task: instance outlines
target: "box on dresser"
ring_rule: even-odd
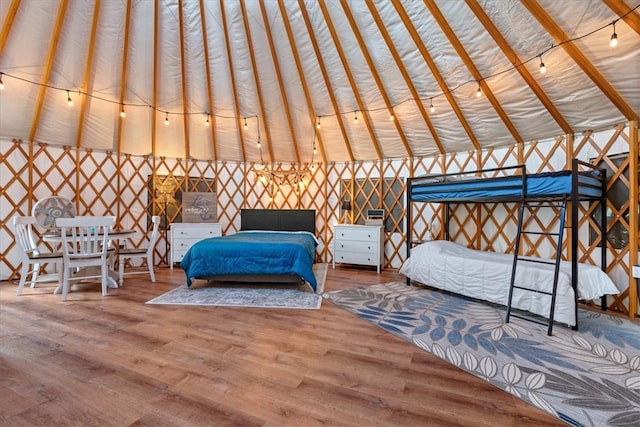
[[[376,226],[349,224],[338,224],[334,226],[333,251],[333,268],[335,269],[336,262],[341,263],[376,266],[378,274],[382,268],[384,257],[384,249],[383,226]]]
[[[201,240],[212,237],[222,236],[221,223],[172,223],[170,230],[170,267],[173,269],[174,264],[181,262],[185,254],[193,244]]]

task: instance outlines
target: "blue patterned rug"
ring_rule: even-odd
[[[571,425],[582,426],[640,426],[640,323],[586,310],[579,310],[579,332],[561,325],[555,325],[552,337],[547,336],[546,326],[515,318],[508,324],[504,323],[505,307],[490,304],[417,286],[407,286],[403,281],[331,292],[322,295],[328,300],[360,317],[400,337],[462,369],[551,414]]]
[[[320,309],[322,300],[321,294],[325,283],[328,265],[327,263],[316,263],[313,268],[317,283],[317,292],[313,293],[310,285],[280,284],[275,283],[271,284],[245,283],[241,284],[225,283],[206,283],[206,281],[196,282],[190,287],[183,285],[153,299],[146,304],[161,304],[248,307],[271,308],[306,309]]]

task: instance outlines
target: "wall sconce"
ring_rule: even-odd
[[[340,221],[343,223],[350,224],[351,222],[350,217],[350,213],[352,209],[351,201],[346,199],[342,201],[341,208],[343,212],[344,220],[344,222]]]

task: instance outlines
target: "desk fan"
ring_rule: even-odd
[[[49,229],[55,228],[55,222],[57,218],[71,218],[76,216],[76,210],[72,202],[65,198],[57,196],[52,196],[40,200],[34,205],[32,214],[38,226]]]

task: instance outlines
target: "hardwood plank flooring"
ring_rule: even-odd
[[[15,282],[0,282],[0,425],[7,426],[326,426],[544,426],[566,425],[553,417],[323,300],[321,310],[291,310],[244,308],[144,305],[147,301],[185,282],[184,273],[179,269],[157,268],[155,285],[145,275],[127,276],[124,287],[109,290],[109,296],[102,298],[98,286],[89,285],[71,293],[64,304],[49,285],[27,290],[17,298]],[[325,291],[403,280],[397,272],[388,269],[379,274],[368,268],[342,267],[328,271]]]

